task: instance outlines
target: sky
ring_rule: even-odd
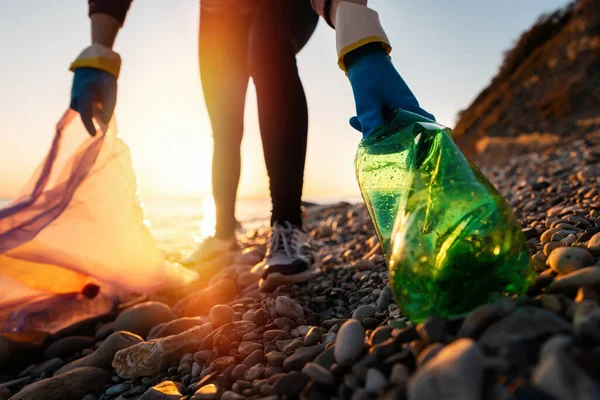
[[[115,45],[123,60],[116,113],[120,134],[130,147],[142,194],[196,195],[210,193],[211,129],[200,86],[197,47],[199,0],[135,0]],[[424,108],[436,115],[439,122],[452,127],[457,113],[467,107],[497,72],[503,54],[541,14],[565,5],[566,0],[509,0],[497,1],[463,0],[456,2],[440,0],[370,0],[369,5],[378,12],[393,47],[392,58],[395,65],[416,95]],[[69,64],[90,42],[87,0],[63,0],[56,2],[33,0],[0,0],[0,196],[12,196],[26,181],[48,151],[55,124],[69,104],[72,75],[68,70]],[[348,80],[336,65],[335,32],[321,19],[312,38],[298,56],[298,66],[309,104],[309,138],[304,191],[305,198],[354,197],[358,192],[353,166],[354,153],[361,136],[347,124],[354,111],[354,101]],[[247,95],[243,149],[243,170],[239,194],[243,196],[268,197],[268,183],[260,140],[254,87],[250,84]]]

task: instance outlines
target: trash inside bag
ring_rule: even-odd
[[[58,124],[50,151],[28,182],[8,207],[0,210],[0,332],[19,332],[35,330],[52,333],[82,320],[109,312],[125,295],[149,293],[161,286],[182,285],[194,279],[195,273],[180,266],[166,262],[151,233],[142,209],[128,147],[118,136],[114,121],[101,133],[92,138],[86,132],[77,113],[69,109]]]

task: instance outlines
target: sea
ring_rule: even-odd
[[[177,258],[177,254],[181,255],[187,253],[203,240],[214,233],[215,215],[214,202],[212,196],[197,196],[193,197],[150,195],[142,197],[142,203],[146,219],[158,244],[167,254],[169,258]],[[268,224],[270,215],[271,203],[269,198],[238,198],[236,216],[241,224],[240,231],[255,229]],[[356,202],[357,198],[315,198],[304,200],[316,203],[323,204],[345,201]],[[11,200],[7,198],[0,198],[0,209],[7,206]]]

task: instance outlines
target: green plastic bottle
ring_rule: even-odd
[[[375,226],[390,271],[390,285],[397,303],[405,315],[417,323],[431,315],[454,316],[462,314],[501,295],[523,294],[536,275],[530,265],[528,247],[518,222],[509,205],[477,168],[463,155],[451,138],[451,130],[423,117],[406,111],[396,110],[390,121],[360,142],[355,160],[357,178],[363,197]]]

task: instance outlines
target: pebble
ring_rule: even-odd
[[[547,263],[554,271],[560,274],[565,275],[585,267],[592,265],[595,260],[588,250],[574,247],[562,247],[553,251],[548,258]]]
[[[345,322],[341,327],[337,335],[337,339],[334,352],[336,361],[341,365],[348,365],[355,361],[362,354],[365,332],[363,327],[360,321],[356,319],[352,319]]]
[[[408,382],[408,397],[412,400],[448,399],[479,400],[481,396],[485,357],[480,349],[471,338],[460,338],[443,348],[435,357],[418,369]]]
[[[210,363],[210,369],[213,371],[223,371],[230,366],[236,364],[236,361],[234,357],[229,356],[225,356],[216,359]]]
[[[374,316],[377,311],[375,307],[371,305],[363,305],[361,306],[360,306],[353,312],[352,317],[354,319],[361,320],[361,321],[366,318],[370,318]]]
[[[238,352],[243,355],[247,356],[256,351],[262,348],[262,345],[259,343],[247,341],[244,341],[239,344],[238,348]]]
[[[173,312],[170,307],[165,304],[158,302],[145,302],[136,305],[120,313],[114,322],[114,327],[115,331],[125,331],[130,332],[145,338],[153,327],[162,323],[170,321],[177,317]]]
[[[300,318],[304,318],[304,311],[301,305],[297,301],[286,296],[278,296],[276,300],[276,310],[278,315],[289,318],[294,320]]]
[[[422,339],[429,343],[439,342],[443,340],[445,334],[446,318],[435,316],[431,316],[424,321],[420,323],[416,326],[417,333],[419,334]]]
[[[400,363],[398,363],[393,366],[391,371],[389,380],[391,384],[395,385],[398,389],[405,390],[408,383],[409,377],[409,371],[407,367]]]
[[[96,340],[94,337],[88,336],[69,336],[58,340],[49,345],[44,352],[44,356],[46,359],[57,358],[55,357],[62,358],[70,356],[86,348],[92,347]]]
[[[389,306],[391,303],[393,299],[392,292],[389,286],[386,286],[381,292],[376,303],[378,308],[381,310],[386,310]]]
[[[366,373],[365,390],[368,393],[375,394],[384,388],[387,382],[386,378],[378,369],[374,368],[369,368]]]
[[[548,287],[548,291],[556,291],[588,286],[600,286],[600,267],[591,266],[576,271],[565,276],[557,277]]]
[[[216,399],[218,394],[219,389],[217,385],[213,383],[202,386],[196,391],[192,397],[192,399],[197,400],[209,400]]]
[[[247,370],[245,374],[245,379],[249,381],[253,381],[262,377],[265,371],[265,365],[263,364],[256,364]]]
[[[210,310],[208,318],[210,322],[212,322],[216,329],[232,321],[232,318],[234,311],[232,308],[226,305],[214,305]]]
[[[310,330],[306,335],[303,340],[304,346],[312,346],[317,344],[321,341],[322,337],[322,334],[320,329],[316,327],[314,327],[310,329]]]
[[[326,386],[331,386],[335,384],[335,379],[329,370],[318,364],[311,362],[309,362],[303,367],[302,372],[313,380],[317,383]]]
[[[285,359],[283,366],[286,370],[291,371],[298,371],[302,369],[305,363],[311,361],[317,357],[325,348],[325,344],[321,344],[313,346],[307,347],[303,347],[296,350],[292,355]]]
[[[244,365],[250,368],[264,361],[264,353],[262,349],[257,349],[246,357],[242,362],[242,365]]]
[[[285,354],[278,352],[274,351],[267,354],[267,359],[268,363],[275,367],[277,367],[282,366],[284,361],[286,358]]]
[[[595,253],[600,253],[600,232],[594,234],[588,242],[587,247],[590,252]]]

